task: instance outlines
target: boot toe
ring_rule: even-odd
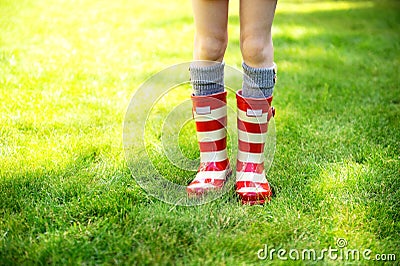
[[[266,202],[270,201],[271,195],[272,197],[272,192],[268,184],[267,185],[261,186],[259,185],[251,187],[243,187],[236,190],[237,193],[243,204],[255,205],[256,204],[263,204]]]
[[[219,188],[219,187],[212,184],[213,183],[209,183],[196,181],[188,185],[186,190],[189,195],[201,195],[209,191],[211,191]]]

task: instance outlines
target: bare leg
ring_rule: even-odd
[[[194,61],[191,65],[190,70],[191,80],[194,95],[198,96],[202,96],[214,94],[222,92],[224,89],[223,81],[224,77],[224,64],[222,63],[227,45],[228,39],[227,29],[228,15],[228,0],[192,0],[195,26],[194,57]],[[199,60],[208,60],[206,61],[197,61]]]
[[[206,60],[222,62],[228,42],[227,26],[228,18],[228,0],[192,0],[193,11],[194,15],[195,29],[194,54],[194,60]]]
[[[277,0],[240,0],[240,40],[241,50],[244,62],[249,66],[255,68],[264,68],[273,66],[274,58],[274,53],[271,32],[272,22],[273,22]]]

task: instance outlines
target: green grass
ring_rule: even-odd
[[[346,238],[350,249],[371,249],[374,253],[394,253],[400,261],[400,104],[399,67],[400,37],[398,31],[400,24],[400,5],[398,1],[279,1],[274,27],[274,40],[279,79],[275,93],[277,147],[273,164],[268,174],[276,194],[271,203],[262,207],[240,206],[233,191],[210,203],[195,207],[172,206],[147,195],[133,179],[124,158],[122,138],[124,116],[131,98],[137,88],[151,75],[173,64],[189,61],[192,57],[193,26],[190,1],[159,1],[150,5],[145,1],[100,1],[0,0],[0,265],[29,264],[192,264],[196,265],[293,264],[293,261],[259,261],[256,252],[266,244],[271,248],[297,249],[334,247],[338,238]],[[232,1],[229,24],[230,40],[225,60],[228,65],[240,67],[238,1]],[[168,179],[184,184],[193,174],[183,171],[180,177],[165,157],[156,157],[154,163],[166,172]],[[191,124],[185,128],[179,143],[188,157],[195,159],[198,154]],[[162,134],[149,130],[148,138],[157,144]],[[324,260],[326,264],[341,264],[345,261]]]

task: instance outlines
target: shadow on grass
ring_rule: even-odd
[[[85,224],[96,219],[115,215],[123,217],[135,204],[148,203],[148,198],[137,185],[126,167],[122,166],[118,168],[108,166],[100,158],[101,151],[95,149],[81,150],[77,158],[72,160],[62,169],[45,169],[34,171],[22,171],[3,177],[0,186],[0,213],[6,217],[10,218],[21,215],[25,216],[21,230],[35,229],[39,225],[58,229],[58,225],[67,226],[75,222]],[[38,228],[43,233],[49,228]],[[55,220],[62,224],[54,224]]]

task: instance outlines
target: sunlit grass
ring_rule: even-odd
[[[344,11],[353,9],[357,9],[370,8],[374,7],[374,1],[311,1],[295,0],[293,1],[282,1],[282,3],[279,3],[281,8],[277,10],[277,14],[289,13],[293,12],[298,13],[309,13],[325,11]]]

